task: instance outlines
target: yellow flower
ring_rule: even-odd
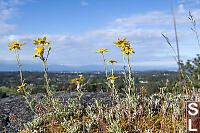
[[[71,80],[72,83],[75,83],[79,85],[85,78],[81,77],[80,78],[76,78]]]
[[[133,45],[130,45],[130,41],[126,41],[126,38],[125,38],[122,40],[118,39],[118,41],[113,43],[119,47],[121,47],[121,52],[122,50],[123,54],[127,54],[128,55],[132,53],[135,53],[135,51],[133,51],[131,47]]]
[[[28,84],[26,83],[25,83],[20,86],[18,86],[17,92],[19,93],[21,89],[22,89]]]
[[[117,63],[117,61],[115,60],[111,60],[107,61],[107,63]]]
[[[34,49],[37,50],[34,55],[33,58],[34,60],[35,56],[36,58],[39,53],[41,58],[42,56],[43,58],[44,48],[43,46],[39,47],[39,46],[36,48]]]
[[[130,45],[129,41],[123,41],[125,42],[121,43],[121,47],[127,47],[128,48],[132,46],[133,45]]]
[[[107,80],[114,80],[114,81],[119,77],[110,76],[112,77],[108,77]]]
[[[122,49],[122,52],[128,55],[132,53],[134,53],[136,52],[131,49],[133,48],[127,48],[129,49],[124,48],[126,49]]]
[[[18,48],[16,49],[20,50],[20,47],[25,45],[23,44],[19,44],[18,39],[17,42],[12,42],[12,44],[8,43],[9,49],[10,50]]]
[[[108,52],[108,49],[102,48],[101,49],[95,52],[95,53],[99,53]]]
[[[42,46],[51,44],[50,43],[50,41],[46,41],[46,36],[44,37],[42,38],[44,39],[38,38],[38,41],[34,40],[33,39],[34,44],[38,45],[39,44],[43,45]]]
[[[118,37],[118,41],[113,43],[119,47],[122,47],[122,43],[125,42],[126,38],[125,38],[122,40],[121,41]],[[128,42],[129,42],[129,41],[128,40]]]

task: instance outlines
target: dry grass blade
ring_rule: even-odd
[[[168,37],[162,33],[161,33],[163,37],[164,37],[171,48],[174,54],[174,56],[173,57],[177,64],[178,64],[178,62],[176,52],[174,48],[170,42]]]
[[[175,49],[174,48],[170,42],[168,37],[162,33],[161,32],[162,35],[166,40],[169,45],[172,49],[175,55],[176,55]]]
[[[179,70],[178,68],[179,76],[179,80],[181,84],[181,79],[182,81],[181,76],[181,71],[180,56],[180,52],[178,38],[177,30],[176,25],[176,19],[173,6],[172,1],[173,0],[169,1],[171,2],[171,9],[173,18],[174,30],[176,43],[177,49],[177,54],[178,66]]]
[[[197,30],[196,26],[197,27],[196,21],[193,16],[190,10],[189,12],[189,17],[188,18],[193,26],[191,29],[195,34],[196,36],[197,42],[200,49],[200,45],[199,36]]]

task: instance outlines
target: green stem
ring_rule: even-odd
[[[18,50],[15,50],[15,54],[17,61],[20,71],[20,78],[22,87],[25,95],[24,96],[25,99],[29,105],[29,106],[35,115],[37,115],[32,106],[28,99],[28,96],[26,91],[25,91],[23,77],[22,71],[21,64],[19,56],[19,54]]]
[[[49,85],[47,72],[46,67],[46,63],[43,59],[44,73],[45,71],[45,78],[47,86],[46,85],[46,90],[49,96],[50,96],[49,91]]]
[[[112,64],[112,77],[114,74],[113,63]]]
[[[48,96],[49,103],[53,105],[52,106],[55,110],[55,100],[50,89],[49,84],[47,72],[46,65],[47,58],[46,60],[44,60],[43,56],[42,58],[44,69],[45,75],[46,85],[46,89]]]
[[[108,77],[107,74],[107,70],[105,64],[105,59],[103,53],[102,54],[102,55],[104,63],[104,67],[106,75],[106,79]]]
[[[20,62],[18,50],[15,50],[15,54],[17,61],[20,71],[20,78],[22,86],[23,86],[23,77],[22,73],[21,64]],[[24,88],[23,87],[23,89],[24,89]]]
[[[132,84],[131,85],[132,80],[131,71],[130,61],[129,54],[127,58],[129,70],[129,96],[131,94],[131,90]]]
[[[123,54],[124,67],[124,72],[125,82],[125,86],[127,81],[126,72],[126,65],[124,53]]]
[[[29,100],[28,101],[28,97],[24,89],[25,96],[24,94],[24,97],[26,100],[29,106],[35,115],[37,115],[37,114],[34,110]]]

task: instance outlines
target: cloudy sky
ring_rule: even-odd
[[[54,65],[78,66],[83,65],[98,65],[102,64],[101,56],[93,52],[101,48],[106,48],[110,50],[106,55],[107,60],[114,59],[118,61],[118,64],[122,64],[122,55],[119,48],[114,45],[113,42],[120,38],[126,37],[131,42],[136,53],[131,56],[132,65],[138,66],[161,67],[170,66],[174,67],[176,64],[173,58],[173,53],[169,46],[161,34],[162,33],[168,36],[173,46],[175,47],[173,25],[169,0],[0,0],[0,64],[12,64],[16,63],[14,53],[8,50],[8,43],[19,40],[20,43],[27,43],[22,49],[20,54],[22,63],[27,64],[36,64],[40,62],[38,59],[32,59],[35,47],[32,42],[33,39],[37,39],[39,37],[47,36],[47,40],[51,42],[52,50],[48,62],[49,64]],[[200,0],[173,0],[173,4],[176,16],[178,35],[180,46],[180,53],[183,60],[191,59],[200,52],[194,33],[190,29],[192,26],[188,18],[188,12],[190,9],[198,23],[200,19]]]

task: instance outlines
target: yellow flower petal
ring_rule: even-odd
[[[107,61],[107,63],[117,63],[117,61],[115,60],[111,60]]]
[[[81,77],[80,78],[76,78],[71,80],[72,83],[80,84],[85,78]]]
[[[17,92],[20,92],[21,88],[22,90],[24,86],[25,87],[27,84],[28,83],[24,83],[23,85],[18,86]]]
[[[42,56],[43,58],[44,48],[43,46],[39,47],[39,46],[34,49],[37,50],[34,55],[33,58],[34,60],[35,56],[36,58],[39,53],[41,58]]]
[[[43,41],[46,41],[46,37],[47,36],[43,37]]]
[[[39,40],[33,40],[34,44],[37,44],[35,45],[40,44],[42,45],[40,46],[49,45],[50,43],[50,41],[46,41],[46,36],[44,36],[43,39],[39,38],[37,39]]]
[[[119,77],[110,76],[112,77],[108,77],[107,80],[115,80]]]
[[[101,49],[95,52],[95,53],[99,53],[108,52],[108,49],[102,48]]]

